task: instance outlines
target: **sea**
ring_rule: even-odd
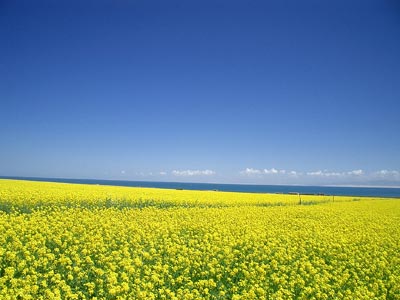
[[[81,184],[106,185],[115,186],[142,187],[185,190],[205,190],[224,191],[235,192],[258,193],[281,193],[286,194],[290,193],[311,194],[315,194],[351,196],[389,197],[400,198],[400,188],[392,187],[359,187],[337,186],[311,186],[289,185],[261,185],[239,184],[196,183],[178,182],[134,181],[112,180],[84,179],[45,178],[31,177],[16,177],[2,176],[3,179],[13,179],[39,181],[68,183]]]

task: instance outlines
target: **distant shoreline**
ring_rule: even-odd
[[[52,177],[21,176],[6,176],[0,175],[0,179],[16,179],[37,181],[50,180],[56,180],[61,182],[61,180],[67,180],[98,181],[128,182],[147,183],[155,183],[184,184],[188,184],[225,185],[258,186],[273,186],[296,187],[325,187],[364,188],[380,188],[384,189],[388,188],[393,189],[400,189],[400,185],[366,185],[344,184],[330,184],[318,185],[296,184],[268,184],[246,183],[230,183],[208,182],[196,182],[174,181],[159,181],[133,180],[111,179],[84,178],[74,178]]]
[[[230,184],[208,183],[169,182],[147,181],[136,181],[114,180],[92,179],[58,178],[30,177],[6,176],[0,176],[0,179],[9,179],[20,180],[41,181],[67,183],[84,184],[91,184],[121,186],[132,187],[159,188],[168,189],[191,190],[214,191],[254,193],[280,193],[287,194],[291,193],[310,194],[319,194],[340,196],[371,197],[400,198],[400,187],[364,186],[334,186],[330,185],[320,186],[294,185],[268,185],[246,184]]]

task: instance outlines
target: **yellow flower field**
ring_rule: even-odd
[[[187,191],[4,180],[0,180],[0,299],[400,299],[400,200],[365,198],[318,196],[302,196],[302,206],[297,195],[255,194],[202,191]]]

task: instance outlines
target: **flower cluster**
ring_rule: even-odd
[[[305,204],[315,204],[331,202],[343,202],[359,200],[353,197],[318,195],[269,194],[212,191],[176,190],[171,189],[143,188],[93,185],[40,182],[8,180],[0,180],[0,210],[8,212],[15,211],[28,212],[45,207],[80,208],[134,208],[155,207],[159,208],[182,207],[215,207],[248,206],[277,206]]]
[[[332,202],[316,205],[294,205],[264,206],[259,203],[280,201],[278,195],[254,195],[234,193],[176,191],[42,183],[34,183],[0,180],[1,189],[0,206],[8,208],[0,212],[0,299],[400,299],[400,200],[373,200]],[[128,206],[108,205],[104,198],[106,193],[110,202],[126,201],[131,204],[142,199],[151,199],[156,203],[187,203],[185,205],[157,206]],[[14,202],[12,209],[7,205]]]

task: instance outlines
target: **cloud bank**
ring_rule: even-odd
[[[189,177],[194,176],[208,176],[215,175],[216,173],[216,172],[212,170],[207,169],[205,170],[174,170],[170,173],[175,176]]]
[[[125,179],[129,174],[133,174],[141,180],[164,180],[162,181],[174,180],[194,182],[203,182],[206,177],[208,181],[213,180],[222,183],[270,184],[319,185],[344,185],[367,186],[400,186],[400,171],[391,169],[384,169],[372,171],[360,169],[346,170],[329,170],[325,169],[321,170],[293,170],[281,169],[273,167],[265,168],[258,168],[248,167],[242,170],[235,171],[228,173],[219,172],[209,169],[192,169],[154,170],[151,172],[133,172],[118,171],[119,175]]]
[[[355,170],[344,172],[330,172],[326,170],[322,171],[321,170],[310,172],[305,173],[310,176],[314,176],[331,177],[336,177],[355,176],[359,176],[364,174],[364,171],[360,169],[356,170]]]
[[[357,169],[345,171],[319,170],[313,170],[301,172],[293,170],[290,171],[282,169],[272,168],[268,169],[264,168],[253,168],[249,167],[239,172],[242,177],[251,180],[251,178],[260,183],[273,183],[308,184],[336,184],[385,185],[389,184],[396,185],[400,185],[400,172],[396,170],[390,170],[384,169],[376,171],[366,171],[361,169]]]
[[[244,170],[240,171],[241,174],[248,175],[259,175],[278,174],[297,175],[298,173],[299,172],[293,171],[289,171],[282,169],[281,170],[273,168],[269,169],[261,169],[247,168]]]

